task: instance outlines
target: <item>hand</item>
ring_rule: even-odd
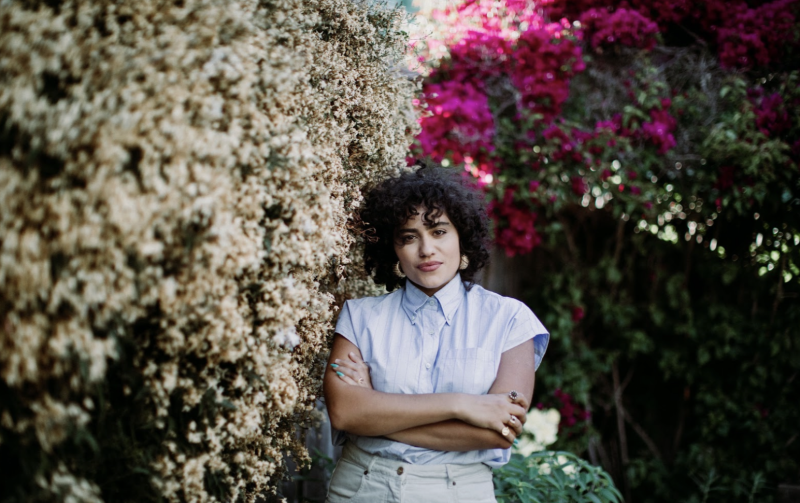
[[[512,441],[522,433],[522,427],[527,418],[525,408],[513,402],[507,394],[489,394],[487,395],[465,395],[466,399],[459,418],[465,422],[474,426],[492,430],[497,432],[510,441]],[[504,428],[508,428],[507,433],[503,435]]]
[[[370,370],[366,363],[352,352],[348,353],[349,360],[335,359],[330,366],[331,371],[336,372],[336,375],[344,382],[348,384],[365,387],[369,389],[373,389],[370,377]]]
[[[520,406],[527,411],[530,409],[530,404],[529,400],[525,397],[524,393],[517,392],[517,398],[511,402]],[[522,424],[521,425],[525,424],[527,417],[518,418]]]

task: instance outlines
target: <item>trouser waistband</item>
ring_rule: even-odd
[[[476,463],[464,465],[456,464],[443,464],[421,465],[407,463],[402,461],[385,458],[378,455],[371,454],[359,448],[352,443],[347,441],[343,449],[342,458],[362,468],[367,472],[372,472],[399,475],[411,478],[430,479],[445,479],[452,481],[464,478],[487,476],[491,479],[492,468],[482,463]]]

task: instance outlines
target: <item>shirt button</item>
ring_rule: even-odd
[[[430,369],[431,368],[431,364],[430,363],[426,363],[425,366],[426,369]]]
[[[434,335],[434,332],[432,331],[427,332],[430,334],[428,335]]]
[[[434,306],[435,305],[435,301],[431,300],[430,302],[429,300],[429,304],[430,306]]]
[[[403,467],[399,467],[397,470],[397,474],[400,475],[402,475],[404,471]]]

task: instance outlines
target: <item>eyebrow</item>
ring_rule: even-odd
[[[452,225],[448,222],[444,221],[438,221],[428,226],[429,229],[433,229],[439,227]],[[411,228],[402,228],[397,230],[397,233],[419,233],[417,229]]]

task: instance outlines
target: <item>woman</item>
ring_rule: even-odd
[[[360,215],[366,229],[365,262],[368,273],[390,290],[398,285],[402,287],[386,295],[347,301],[340,314],[323,387],[336,443],[344,443],[343,455],[333,472],[327,502],[495,502],[491,468],[508,462],[512,443],[521,432],[534,386],[534,373],[544,353],[550,336],[535,315],[521,302],[492,293],[471,282],[476,274],[488,261],[488,221],[482,196],[463,183],[457,173],[440,168],[422,168],[415,172],[386,180],[369,192]]]

